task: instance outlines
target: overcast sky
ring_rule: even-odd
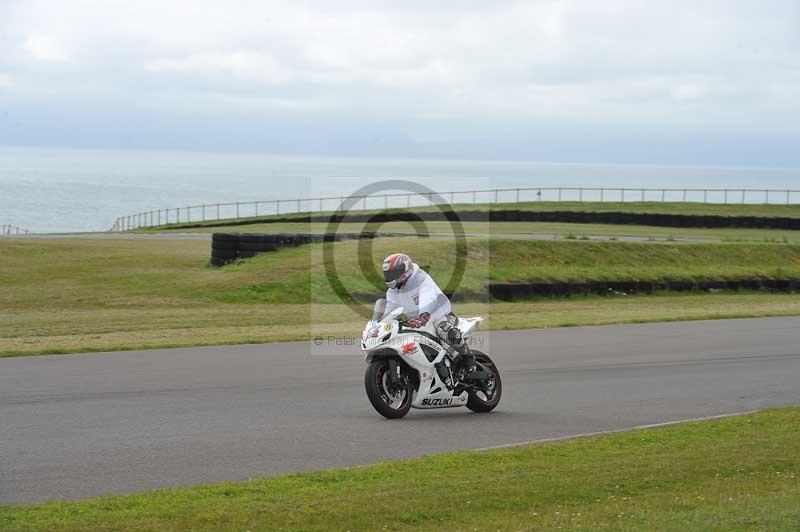
[[[0,0],[0,144],[88,147],[258,151],[301,154],[554,160],[558,161],[800,166],[800,0],[642,1],[628,0],[542,1],[358,1],[62,0]]]

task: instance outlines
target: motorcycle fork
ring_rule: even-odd
[[[402,383],[401,374],[401,367],[394,358],[390,358],[388,362],[389,362],[389,366],[388,379],[393,385],[397,385]]]

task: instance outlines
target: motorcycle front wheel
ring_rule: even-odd
[[[502,394],[502,384],[498,368],[496,366],[489,356],[479,351],[473,350],[472,352],[476,360],[488,370],[490,374],[488,378],[479,382],[475,382],[475,386],[468,391],[468,395],[467,408],[475,412],[490,412],[499,404]]]
[[[378,359],[369,363],[365,373],[365,389],[370,402],[377,412],[389,419],[401,418],[407,414],[411,407],[413,396],[413,386],[407,375],[403,375],[400,383],[393,383],[389,377],[389,361],[385,359]]]

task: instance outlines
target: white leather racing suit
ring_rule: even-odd
[[[451,311],[451,305],[448,298],[429,275],[414,262],[412,274],[402,287],[388,289],[386,297],[387,301],[386,314],[398,307],[402,307],[404,315],[409,319],[419,317],[427,312],[430,316],[428,327],[434,331],[439,338],[457,347],[461,346],[463,342],[460,332],[456,326],[459,319]]]

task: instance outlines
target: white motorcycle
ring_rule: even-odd
[[[501,400],[502,386],[498,369],[488,355],[472,349],[471,353],[475,358],[475,368],[467,374],[465,369],[454,367],[451,347],[443,344],[430,326],[417,329],[403,327],[403,308],[395,308],[385,316],[386,300],[381,299],[376,303],[373,318],[367,324],[362,336],[362,350],[367,352],[366,359],[365,387],[367,395],[373,407],[382,415],[388,418],[400,418],[406,415],[412,407],[426,409],[464,406],[475,412],[488,412],[494,409]],[[476,330],[484,318],[460,318],[457,325],[466,341],[471,333]]]

